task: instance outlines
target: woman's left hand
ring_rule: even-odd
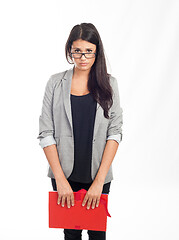
[[[92,204],[92,209],[94,209],[96,204],[96,208],[97,207],[99,206],[100,198],[102,193],[104,182],[101,182],[95,179],[88,190],[83,200],[82,205],[83,206],[85,206],[86,202],[87,204],[87,209],[89,209],[91,204]]]

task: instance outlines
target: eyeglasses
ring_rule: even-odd
[[[72,53],[71,51],[70,56],[76,59],[80,59],[82,56],[83,54],[87,59],[94,58],[96,55],[96,53]]]

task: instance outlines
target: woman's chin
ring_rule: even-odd
[[[82,65],[75,66],[78,68],[78,69],[84,71],[84,70],[88,70],[92,67],[89,66],[89,64],[84,66]]]

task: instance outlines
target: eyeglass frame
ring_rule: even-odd
[[[72,54],[81,54],[81,57],[78,58],[75,58],[75,59],[81,59],[82,57],[84,55],[86,59],[86,54],[94,54],[95,56],[94,57],[96,57],[97,54],[96,52],[95,53],[72,53],[72,52],[70,52],[70,57],[73,57],[74,58],[72,55]],[[87,58],[87,59],[91,59],[91,58]],[[93,58],[93,57],[92,57]]]

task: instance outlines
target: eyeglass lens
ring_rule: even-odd
[[[95,53],[71,53],[71,56],[74,58],[81,58],[83,54],[84,55],[85,55],[86,58],[94,58],[95,57]]]

